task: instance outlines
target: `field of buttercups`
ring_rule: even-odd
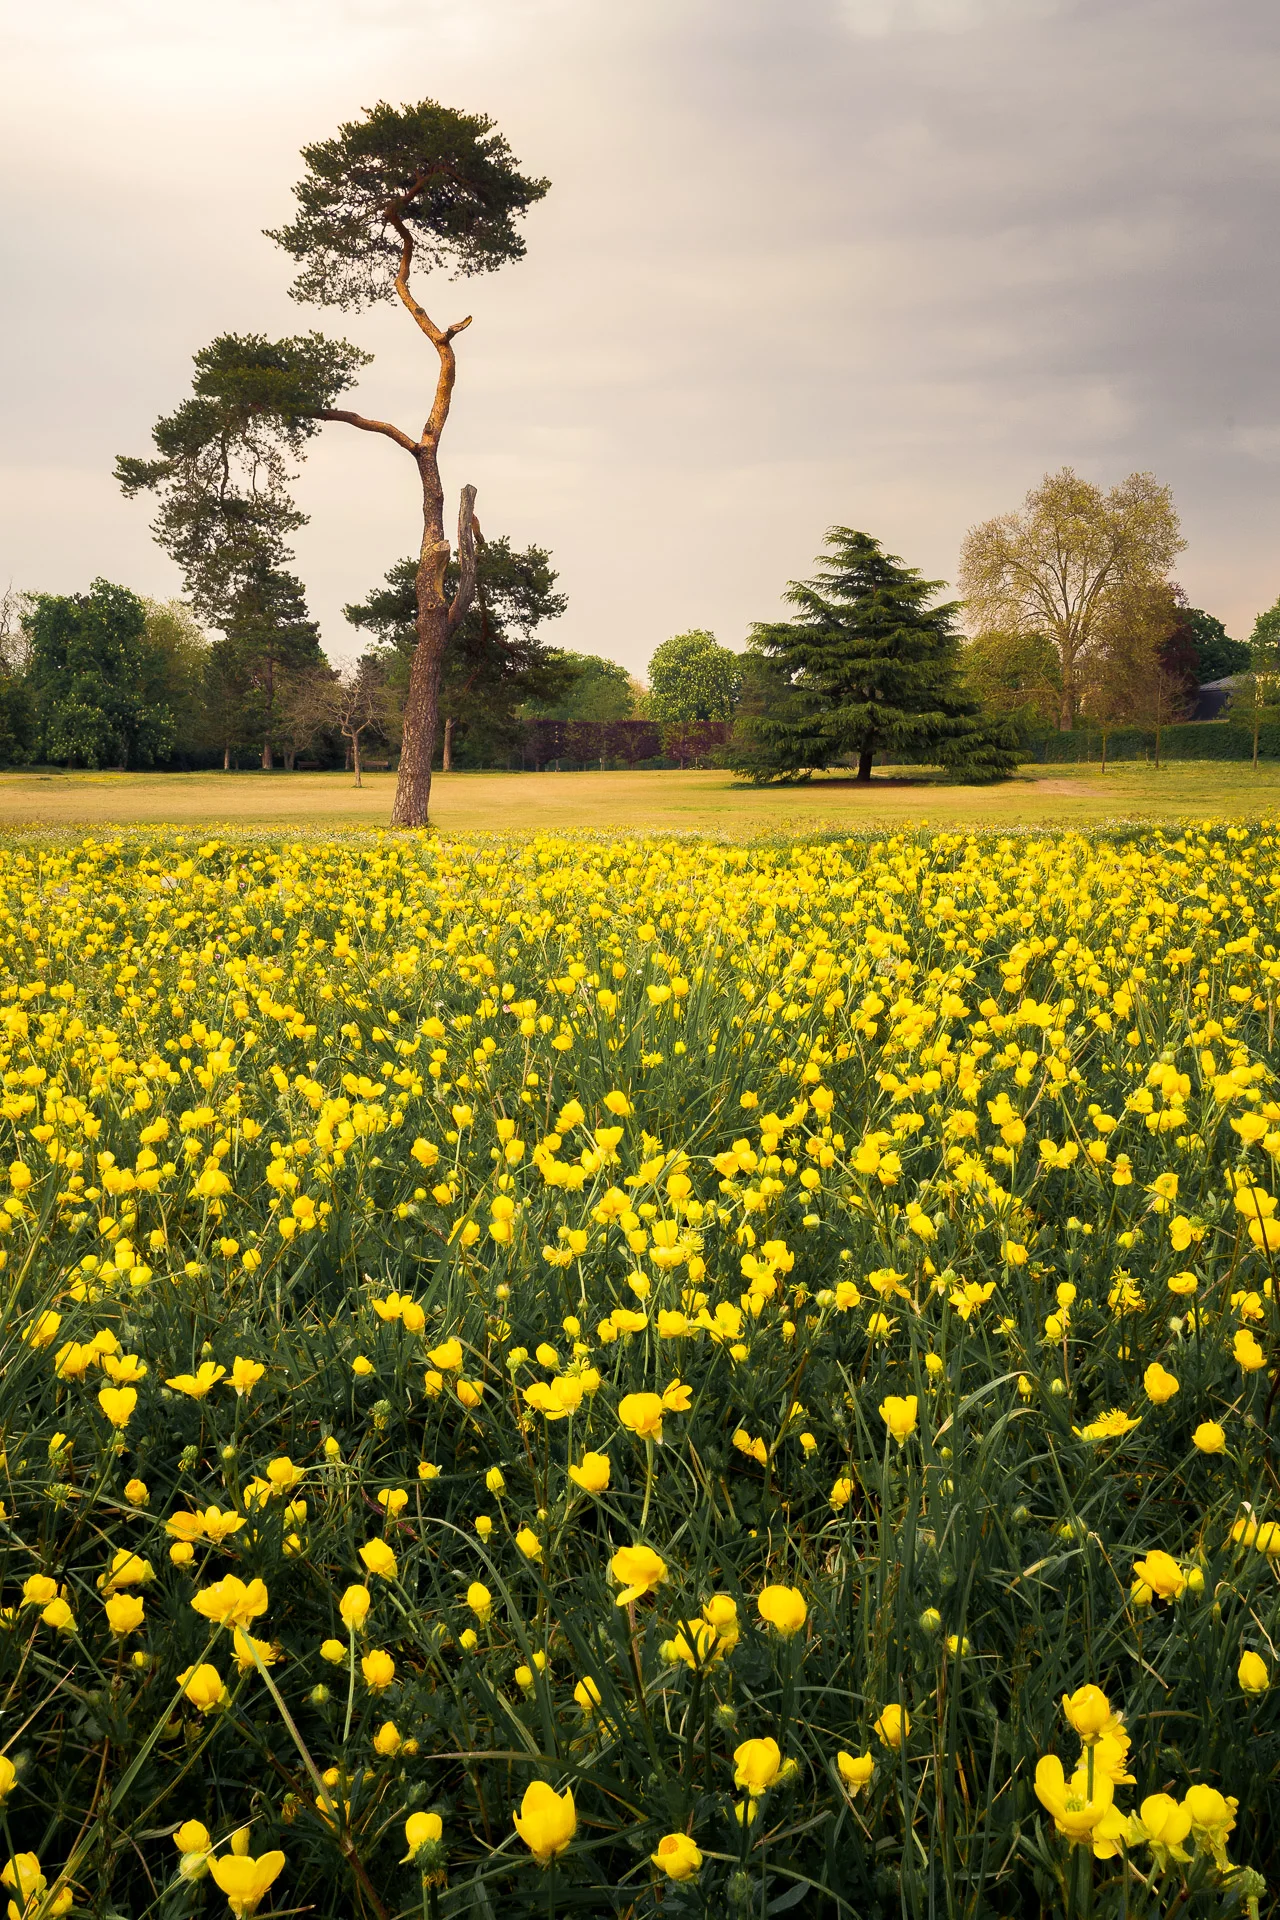
[[[906,835],[748,848],[680,840],[194,839],[163,835],[0,846],[0,1813],[9,1919],[185,1920],[185,1916],[820,1916],[822,1920],[1268,1914],[1280,1879],[1280,1498],[1276,1452],[1279,1093],[1270,1064],[1280,983],[1280,834],[1263,825],[1076,836]]]

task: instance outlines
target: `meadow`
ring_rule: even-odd
[[[1280,1875],[1275,1301],[1280,842],[1273,824],[1202,820],[1103,832],[917,827],[754,843],[643,833],[486,836],[68,831],[0,842],[0,1442],[0,1798],[10,1915],[213,1916],[814,1916],[824,1920],[1265,1914]]]
[[[835,774],[790,787],[754,789],[717,770],[555,773],[456,773],[434,777],[432,821],[444,833],[612,832],[693,833],[743,839],[873,831],[888,825],[954,827],[1087,827],[1135,819],[1173,824],[1184,819],[1260,818],[1280,812],[1280,763],[1204,762],[1141,764],[1023,767],[1015,779],[987,788],[956,786],[921,768],[877,769],[869,788]],[[307,831],[375,829],[389,821],[396,776],[369,772],[358,790],[350,773],[90,773],[26,769],[0,774],[0,829],[167,825],[203,832],[263,827]]]

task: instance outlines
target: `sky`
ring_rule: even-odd
[[[441,460],[450,494],[474,482],[484,532],[549,547],[570,605],[547,638],[618,659],[639,676],[663,638],[699,626],[737,649],[838,523],[866,529],[929,576],[953,582],[966,528],[1016,505],[1045,472],[1067,464],[1104,487],[1141,468],[1172,486],[1187,543],[1178,574],[1189,596],[1241,636],[1280,593],[1280,267],[1274,244],[1280,161],[1280,11],[1271,0],[572,0],[51,0],[0,0],[0,253],[7,268],[0,312],[0,586],[70,593],[100,574],[162,599],[182,591],[180,575],[149,535],[147,501],[125,502],[110,476],[116,454],[150,452],[150,426],[188,391],[191,356],[218,332],[339,332],[375,354],[352,404],[420,431],[434,380],[434,354],[402,311],[347,315],[293,303],[289,260],[261,232],[290,218],[299,149],[375,103],[433,99],[493,116],[525,169],[553,182],[525,222],[526,260],[463,284],[427,275],[417,292],[442,323],[471,314]],[[364,595],[421,537],[416,472],[393,444],[334,424],[319,434],[298,483],[297,567],[333,659],[356,650],[341,606]]]

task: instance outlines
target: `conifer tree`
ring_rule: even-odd
[[[1007,776],[1017,763],[1008,724],[984,720],[963,687],[956,602],[934,603],[942,582],[927,580],[865,533],[837,526],[829,531],[814,579],[790,583],[785,597],[798,611],[794,620],[757,624],[752,636],[751,694],[734,761],[735,771],[759,781],[796,779],[856,755],[858,781],[868,782],[876,753],[931,749],[957,778],[988,780]]]

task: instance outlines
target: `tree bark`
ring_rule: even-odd
[[[448,773],[453,771],[452,748],[454,721],[453,716],[446,716],[444,724],[442,755],[442,772]]]
[[[224,748],[223,770],[228,772],[231,768],[231,751],[228,743]]]
[[[355,778],[354,782],[355,788],[362,788],[362,775],[359,744],[359,736],[358,732],[352,735],[352,742]]]
[[[474,486],[462,488],[458,530],[459,584],[451,604],[445,601],[443,584],[450,548],[443,534],[443,499],[433,447],[424,447],[418,462],[423,473],[424,533],[417,579],[417,642],[412,661],[404,717],[400,765],[391,822],[393,827],[425,827],[429,816],[432,753],[439,726],[439,689],[445,649],[450,635],[468,611],[475,589]]]
[[[856,779],[858,783],[870,783],[873,758],[873,749],[863,747],[860,751]]]
[[[263,770],[273,770],[273,759],[271,742],[268,736],[263,742],[261,763]]]

